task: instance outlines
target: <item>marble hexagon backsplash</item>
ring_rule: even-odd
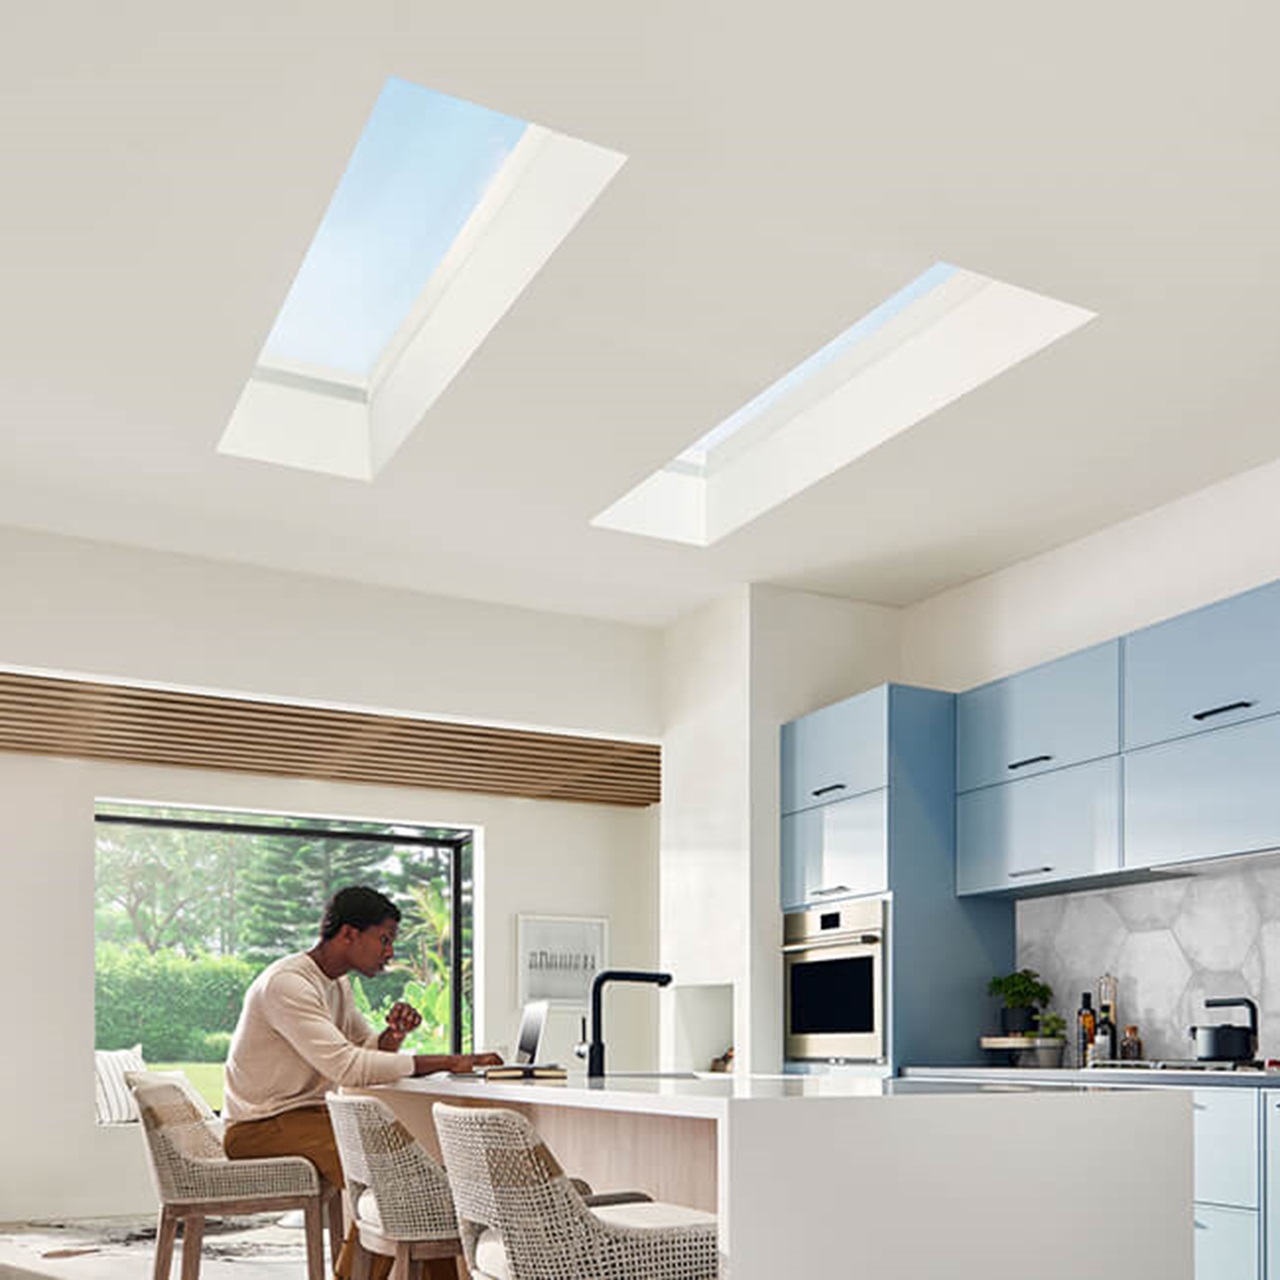
[[[1259,1057],[1280,1057],[1280,865],[1270,859],[1181,878],[1019,901],[1016,914],[1018,966],[1035,969],[1055,992],[1051,1007],[1068,1018],[1068,1063],[1074,1062],[1074,1022],[1082,991],[1091,990],[1097,1005],[1097,979],[1106,972],[1118,977],[1118,1025],[1137,1023],[1146,1058],[1175,1059],[1195,1057],[1189,1026],[1247,1020],[1245,1009],[1204,1009],[1205,998],[1250,996],[1259,1006]]]

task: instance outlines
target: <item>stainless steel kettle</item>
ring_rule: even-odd
[[[1195,1056],[1198,1061],[1220,1061],[1241,1062],[1256,1059],[1258,1038],[1258,1013],[1256,1003],[1248,997],[1206,999],[1205,1008],[1234,1007],[1246,1007],[1249,1014],[1249,1026],[1230,1024],[1189,1027],[1189,1034],[1195,1041],[1196,1049]]]

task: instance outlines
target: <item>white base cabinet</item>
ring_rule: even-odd
[[[1257,1211],[1196,1203],[1194,1207],[1194,1252],[1196,1280],[1259,1280],[1258,1216]]]

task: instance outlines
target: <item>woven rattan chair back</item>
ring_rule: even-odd
[[[357,1205],[366,1189],[373,1194],[381,1224],[381,1234],[393,1240],[457,1240],[458,1230],[449,1183],[440,1164],[418,1143],[384,1105],[374,1098],[357,1095],[330,1094],[325,1096],[352,1204]]]
[[[609,1225],[591,1210],[525,1116],[502,1108],[457,1108],[437,1102],[432,1109],[459,1220],[459,1231],[468,1265],[474,1268],[476,1244],[487,1228],[500,1233],[511,1280],[669,1280],[700,1280],[717,1275],[715,1226],[630,1228]]]

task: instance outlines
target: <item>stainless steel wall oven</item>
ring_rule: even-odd
[[[858,1061],[881,1062],[885,1060],[883,959],[884,955],[885,905],[881,899],[861,899],[808,911],[789,913],[784,916],[785,1056],[792,1060]]]

